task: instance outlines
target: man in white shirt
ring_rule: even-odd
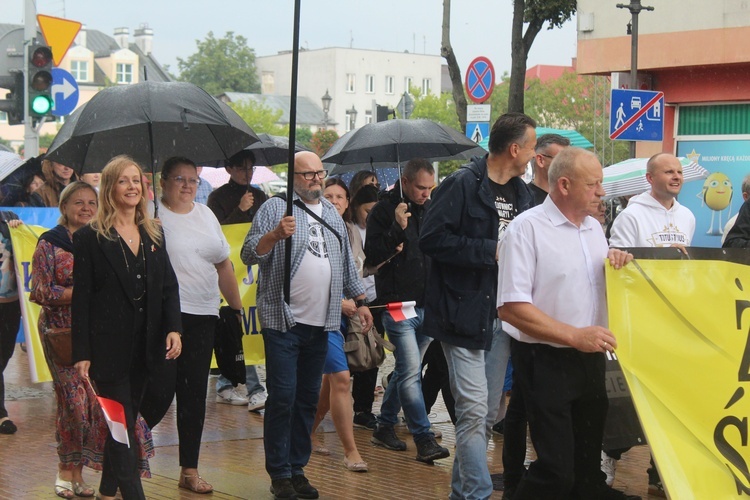
[[[549,175],[550,193],[544,203],[518,216],[510,223],[500,247],[498,287],[498,312],[508,334],[517,340],[512,346],[517,379],[525,400],[532,439],[538,456],[512,495],[513,500],[556,498],[586,498],[623,499],[625,495],[606,486],[604,474],[600,470],[600,449],[608,403],[604,379],[605,353],[617,346],[615,336],[606,328],[607,320],[603,261],[606,257],[617,270],[633,258],[627,252],[608,248],[601,225],[588,214],[594,212],[604,194],[601,165],[594,154],[579,148],[569,147],[560,152],[551,165]]]
[[[677,247],[683,249],[690,245],[695,229],[695,218],[691,211],[679,203],[676,199],[683,185],[683,172],[680,160],[670,153],[660,153],[653,156],[648,160],[646,178],[651,187],[649,191],[633,197],[629,200],[628,205],[614,220],[611,231],[610,246],[617,248],[646,247]]]

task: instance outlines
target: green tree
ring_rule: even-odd
[[[254,50],[248,47],[246,38],[229,31],[224,38],[215,39],[213,32],[209,32],[204,41],[196,40],[197,51],[185,60],[178,58],[178,66],[180,73],[179,80],[189,82],[201,87],[211,94],[216,95],[228,91],[252,93],[260,93],[260,87],[256,71]]]
[[[283,114],[281,110],[275,110],[260,102],[250,99],[229,103],[230,107],[235,110],[240,117],[252,128],[255,133],[266,133],[271,135],[288,136],[289,129],[288,125],[282,126],[277,123]]]
[[[310,148],[310,142],[312,138],[313,133],[309,127],[298,127],[296,130],[296,141],[300,144],[306,147]]]
[[[430,94],[422,95],[420,90],[413,86],[410,91],[414,98],[414,107],[409,119],[425,118],[453,128],[457,130],[461,130],[461,125],[459,121],[454,100],[452,94],[445,92],[438,95]]]
[[[524,97],[525,77],[528,54],[536,37],[541,30],[545,23],[550,23],[548,29],[560,28],[576,11],[576,0],[513,0],[514,7],[512,25],[511,48],[511,73],[508,106],[508,111],[517,112],[524,112]],[[525,32],[522,27],[527,24]]]
[[[319,130],[312,135],[310,143],[312,150],[321,157],[327,153],[331,146],[339,137],[335,130]]]

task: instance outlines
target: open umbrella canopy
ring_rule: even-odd
[[[230,179],[230,175],[224,168],[204,168],[199,176],[208,181],[214,189],[227,183]],[[252,181],[253,184],[261,184],[272,181],[279,181],[280,179],[272,170],[264,166],[257,166],[253,168]]]
[[[24,163],[24,160],[18,155],[12,152],[0,151],[0,181],[4,180],[11,174],[21,165]]]
[[[479,151],[477,144],[456,130],[426,119],[409,120],[396,119],[368,124],[346,134],[336,141],[322,159],[324,162],[333,163],[344,166],[359,164],[359,166],[350,168],[337,168],[335,173],[368,168],[371,163],[377,164],[391,162],[394,166],[417,157],[436,161],[454,159],[458,154],[471,150]]]
[[[287,163],[289,156],[289,137],[278,136],[262,133],[258,135],[259,141],[252,144],[246,148],[254,153],[256,161],[255,165],[269,166]],[[310,151],[310,149],[295,141],[295,152],[306,151]]]
[[[227,158],[258,140],[251,128],[228,106],[215,99],[201,88],[187,82],[147,82],[109,87],[96,94],[91,100],[68,117],[49,149],[46,157],[75,169],[79,173],[99,173],[111,158],[120,154],[127,154],[147,170],[155,172],[163,161],[172,156],[185,156],[199,164]]]
[[[639,194],[649,190],[650,186],[646,179],[646,169],[648,158],[636,158],[623,161],[603,169],[603,185],[607,198]],[[683,177],[685,182],[700,179],[704,179],[709,175],[708,171],[697,163],[683,157],[679,158],[683,168]]]

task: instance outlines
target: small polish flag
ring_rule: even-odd
[[[114,400],[98,396],[96,397],[99,402],[102,409],[113,439],[130,447],[124,408],[122,404]]]
[[[392,317],[397,323],[417,316],[415,309],[416,301],[408,301],[406,302],[387,303],[386,308],[390,313]]]

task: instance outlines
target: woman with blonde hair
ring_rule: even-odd
[[[73,239],[75,261],[72,306],[73,361],[80,376],[94,380],[98,395],[120,402],[124,407],[128,442],[133,443],[135,423],[150,372],[155,371],[167,359],[176,359],[181,351],[181,327],[178,284],[168,256],[159,224],[149,217],[141,180],[142,170],[130,157],[122,155],[114,158],[103,168],[99,196],[99,209],[92,222],[75,233]],[[137,459],[134,448],[116,440],[110,432],[104,450],[104,463],[99,491],[102,499],[114,498],[118,487],[124,500],[146,498],[137,471]]]
[[[45,159],[42,162],[42,174],[44,178],[44,184],[34,191],[29,197],[31,206],[36,206],[57,207],[59,204],[59,198],[62,191],[67,185],[74,181],[79,180],[73,169],[60,163]]]
[[[33,256],[31,300],[42,306],[39,321],[39,329],[46,361],[52,377],[57,403],[56,430],[57,450],[59,459],[58,472],[55,484],[55,493],[62,498],[94,496],[94,489],[85,483],[82,476],[83,465],[101,471],[103,459],[102,451],[107,433],[107,426],[91,386],[79,376],[74,367],[64,365],[55,357],[44,333],[51,328],[71,328],[71,301],[73,286],[73,267],[74,263],[72,234],[91,221],[97,210],[97,199],[95,190],[85,182],[74,181],[61,192],[59,207],[61,214],[56,227],[42,234]],[[139,462],[141,470],[148,476],[148,459],[153,447],[149,430],[141,419],[137,431],[139,446]]]

